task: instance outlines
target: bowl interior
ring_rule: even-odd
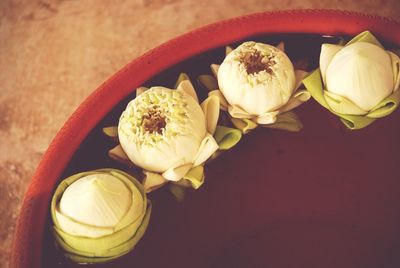
[[[306,127],[300,133],[294,133],[260,128],[245,136],[236,147],[206,165],[206,182],[198,191],[189,191],[183,202],[177,202],[165,187],[148,195],[153,203],[153,209],[147,233],[132,252],[114,261],[92,267],[263,267],[311,267],[390,267],[400,265],[400,215],[398,207],[400,203],[400,171],[398,161],[400,154],[400,136],[399,111],[360,131],[347,131],[341,124],[338,119],[311,100],[295,110]],[[120,114],[135,95],[132,88],[132,94],[120,102],[90,133],[76,152],[60,179],[82,171],[110,167],[136,173],[109,158],[106,152],[116,144],[102,133],[102,127],[117,125]],[[335,43],[339,38],[310,34],[277,34],[257,36],[246,39],[276,44],[284,40],[287,53],[292,61],[310,70],[317,67],[321,43]],[[204,98],[207,93],[195,80],[199,74],[210,74],[209,64],[223,62],[225,47],[220,47],[189,59],[170,68],[145,83],[148,87],[158,85],[173,87],[179,72],[185,72],[190,76],[200,97]],[[42,264],[46,267],[70,267],[79,266],[68,261],[55,246],[50,231],[51,220],[48,215],[43,244]]]

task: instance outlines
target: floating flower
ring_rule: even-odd
[[[267,127],[278,128],[283,128],[288,130],[297,131],[301,128],[301,124],[293,113],[287,113],[310,98],[309,92],[302,90],[296,90],[300,87],[301,80],[307,73],[300,70],[294,70],[293,64],[283,50],[283,44],[277,47],[261,43],[251,42],[245,42],[235,49],[231,51],[229,50],[226,57],[220,66],[215,65],[211,66],[218,79],[217,89],[211,81],[211,77],[201,76],[200,79],[211,91],[209,96],[218,96],[221,104],[221,108],[229,113],[233,124],[245,133],[259,125]]]
[[[102,169],[76,174],[62,181],[56,190],[51,203],[51,212],[55,237],[58,244],[65,252],[66,256],[79,263],[94,263],[108,261],[127,253],[134,247],[141,238],[146,230],[151,212],[151,204],[147,199],[143,187],[136,179],[124,172],[113,169]]]
[[[141,88],[137,89],[137,97],[129,103],[120,118],[118,129],[113,127],[105,128],[104,132],[109,136],[114,137],[118,136],[120,144],[110,151],[110,156],[120,162],[131,163],[143,169],[145,176],[143,184],[147,192],[151,191],[169,182],[192,187],[196,189],[200,187],[204,181],[204,162],[215,154],[218,149],[227,150],[236,144],[240,139],[241,135],[236,130],[217,125],[219,114],[219,99],[212,95],[199,105],[197,95],[189,79],[185,74],[181,74],[177,82],[176,89],[171,89],[163,87]]]
[[[331,44],[323,44],[321,48],[320,63],[320,68],[316,70],[306,78],[303,82],[313,97],[323,106],[340,117],[344,124],[351,129],[360,129],[372,123],[375,119],[383,117],[393,112],[397,107],[400,100],[400,94],[399,90],[400,80],[400,60],[398,56],[392,52],[385,50],[378,40],[369,32],[365,31],[354,38],[344,46]]]

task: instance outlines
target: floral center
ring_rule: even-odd
[[[254,50],[256,51],[248,52],[240,56],[239,60],[245,67],[248,74],[256,74],[262,71],[266,71],[269,75],[273,73],[273,69],[272,68],[276,63],[276,62],[273,55],[265,56],[263,56],[258,50]]]
[[[144,131],[146,131],[150,133],[155,133],[162,134],[163,130],[165,129],[166,125],[167,124],[165,115],[164,115],[162,110],[157,106],[150,108],[143,116],[142,119],[143,119],[142,124]]]

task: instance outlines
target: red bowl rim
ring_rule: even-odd
[[[259,34],[272,33],[309,33],[333,35],[355,35],[365,30],[369,30],[380,38],[400,45],[400,22],[387,18],[353,12],[334,10],[289,10],[283,11],[257,13],[218,22],[197,29],[175,38],[151,50],[131,62],[98,87],[93,93],[88,96],[71,116],[57,134],[44,155],[33,176],[24,198],[16,226],[11,254],[11,267],[40,267],[42,255],[42,242],[46,217],[48,213],[49,203],[53,190],[60,176],[76,150],[93,127],[118,103],[146,81],[158,73],[177,63],[208,50]]]

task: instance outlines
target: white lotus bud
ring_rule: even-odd
[[[293,93],[295,89],[295,75],[293,66],[290,60],[284,52],[273,46],[261,43],[251,42],[245,42],[228,54],[218,70],[218,82],[220,90],[230,105],[234,105],[239,107],[248,113],[254,115],[260,115],[264,113],[274,111],[286,104]]]
[[[392,68],[391,56],[382,48],[374,44],[363,42],[356,42],[340,49],[331,59],[325,54],[332,52],[331,45],[323,45],[321,53],[321,71],[326,71],[322,74],[325,79],[326,87],[327,91],[331,92],[348,99],[365,111],[369,111],[393,92],[395,80]]]
[[[54,235],[59,246],[64,249],[67,257],[77,262],[103,262],[120,256],[130,251],[143,235],[147,227],[151,211],[151,206],[147,199],[142,186],[137,180],[128,174],[114,169],[103,169],[76,174],[62,181],[55,191],[51,205]]]

